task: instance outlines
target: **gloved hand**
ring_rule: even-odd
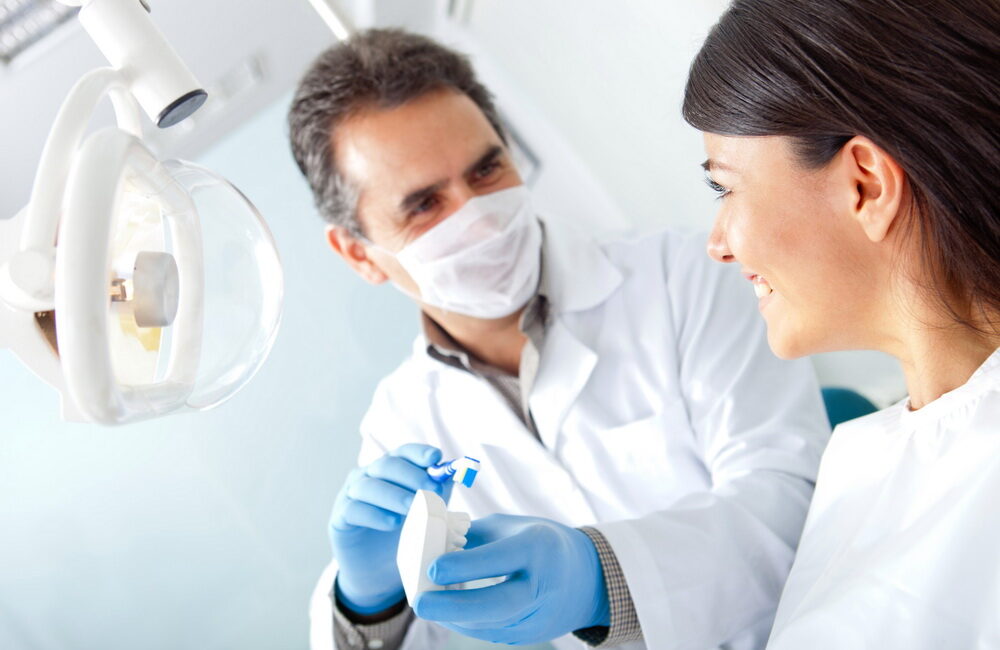
[[[450,480],[442,485],[431,480],[425,469],[441,460],[441,451],[428,445],[406,444],[365,467],[353,469],[337,497],[330,520],[330,536],[334,555],[338,562],[337,595],[339,602],[349,610],[364,615],[380,612],[401,601],[405,596],[396,563],[396,556],[401,527],[416,491],[421,489],[435,492],[448,502],[453,484]]]
[[[417,599],[414,610],[419,617],[436,622],[461,634],[495,643],[514,645],[546,642],[579,629],[610,624],[610,612],[603,572],[596,549],[588,536],[583,532],[543,518],[502,515],[493,515],[472,523],[465,550],[442,555],[429,567],[429,577],[437,584],[446,585],[499,576],[510,576],[503,584],[477,589],[426,592]]]

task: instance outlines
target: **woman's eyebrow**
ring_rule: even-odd
[[[701,167],[706,171],[711,171],[714,169],[718,169],[724,171],[736,172],[736,170],[732,167],[723,163],[714,160],[710,158],[701,164]]]

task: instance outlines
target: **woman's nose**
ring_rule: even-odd
[[[731,263],[735,261],[735,257],[729,249],[722,218],[716,220],[708,240],[707,247],[708,255],[717,262],[726,263]]]

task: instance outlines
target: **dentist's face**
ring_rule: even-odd
[[[747,291],[754,290],[759,298],[759,308],[767,324],[770,347],[779,357],[789,358],[838,349],[868,347],[867,332],[872,332],[888,277],[865,234],[851,214],[851,195],[856,191],[836,159],[820,169],[806,169],[793,153],[789,137],[728,137],[706,133],[704,138],[708,159],[705,165],[711,187],[720,194],[720,206],[709,243],[709,254],[719,262],[739,263],[748,282]]]
[[[432,91],[398,107],[386,109],[375,107],[364,109],[339,125],[334,134],[334,152],[341,172],[360,192],[358,215],[366,237],[382,248],[395,253],[453,214],[471,198],[520,185],[522,181],[501,139],[480,109],[468,96],[453,90]],[[369,246],[365,253],[388,278],[413,294],[419,295],[419,289],[395,258]]]

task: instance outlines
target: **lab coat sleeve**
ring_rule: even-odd
[[[756,634],[762,646],[790,567],[810,501],[820,457],[830,434],[815,375],[808,360],[779,361],[768,348],[765,325],[757,310],[752,289],[733,267],[712,263],[705,254],[703,240],[689,239],[679,242],[667,238],[664,251],[666,284],[679,359],[677,371],[694,439],[711,479],[711,490],[688,495],[666,509],[639,519],[595,525],[613,547],[631,590],[647,647],[662,649],[711,648]]]
[[[389,389],[384,382],[376,392],[371,409],[362,422],[362,443],[358,459],[358,466],[367,465],[397,446],[394,437],[402,432],[412,430],[413,426],[397,416],[391,406],[393,401],[388,393]],[[325,569],[315,587],[310,602],[310,650],[332,650],[337,647],[334,636],[334,605],[330,596],[338,569],[335,558]],[[400,646],[399,650],[432,650],[446,647],[450,633],[447,629],[430,622],[414,618]],[[392,426],[390,439],[384,442],[376,436],[375,432],[387,426]],[[421,438],[413,437],[406,442],[423,442]]]

